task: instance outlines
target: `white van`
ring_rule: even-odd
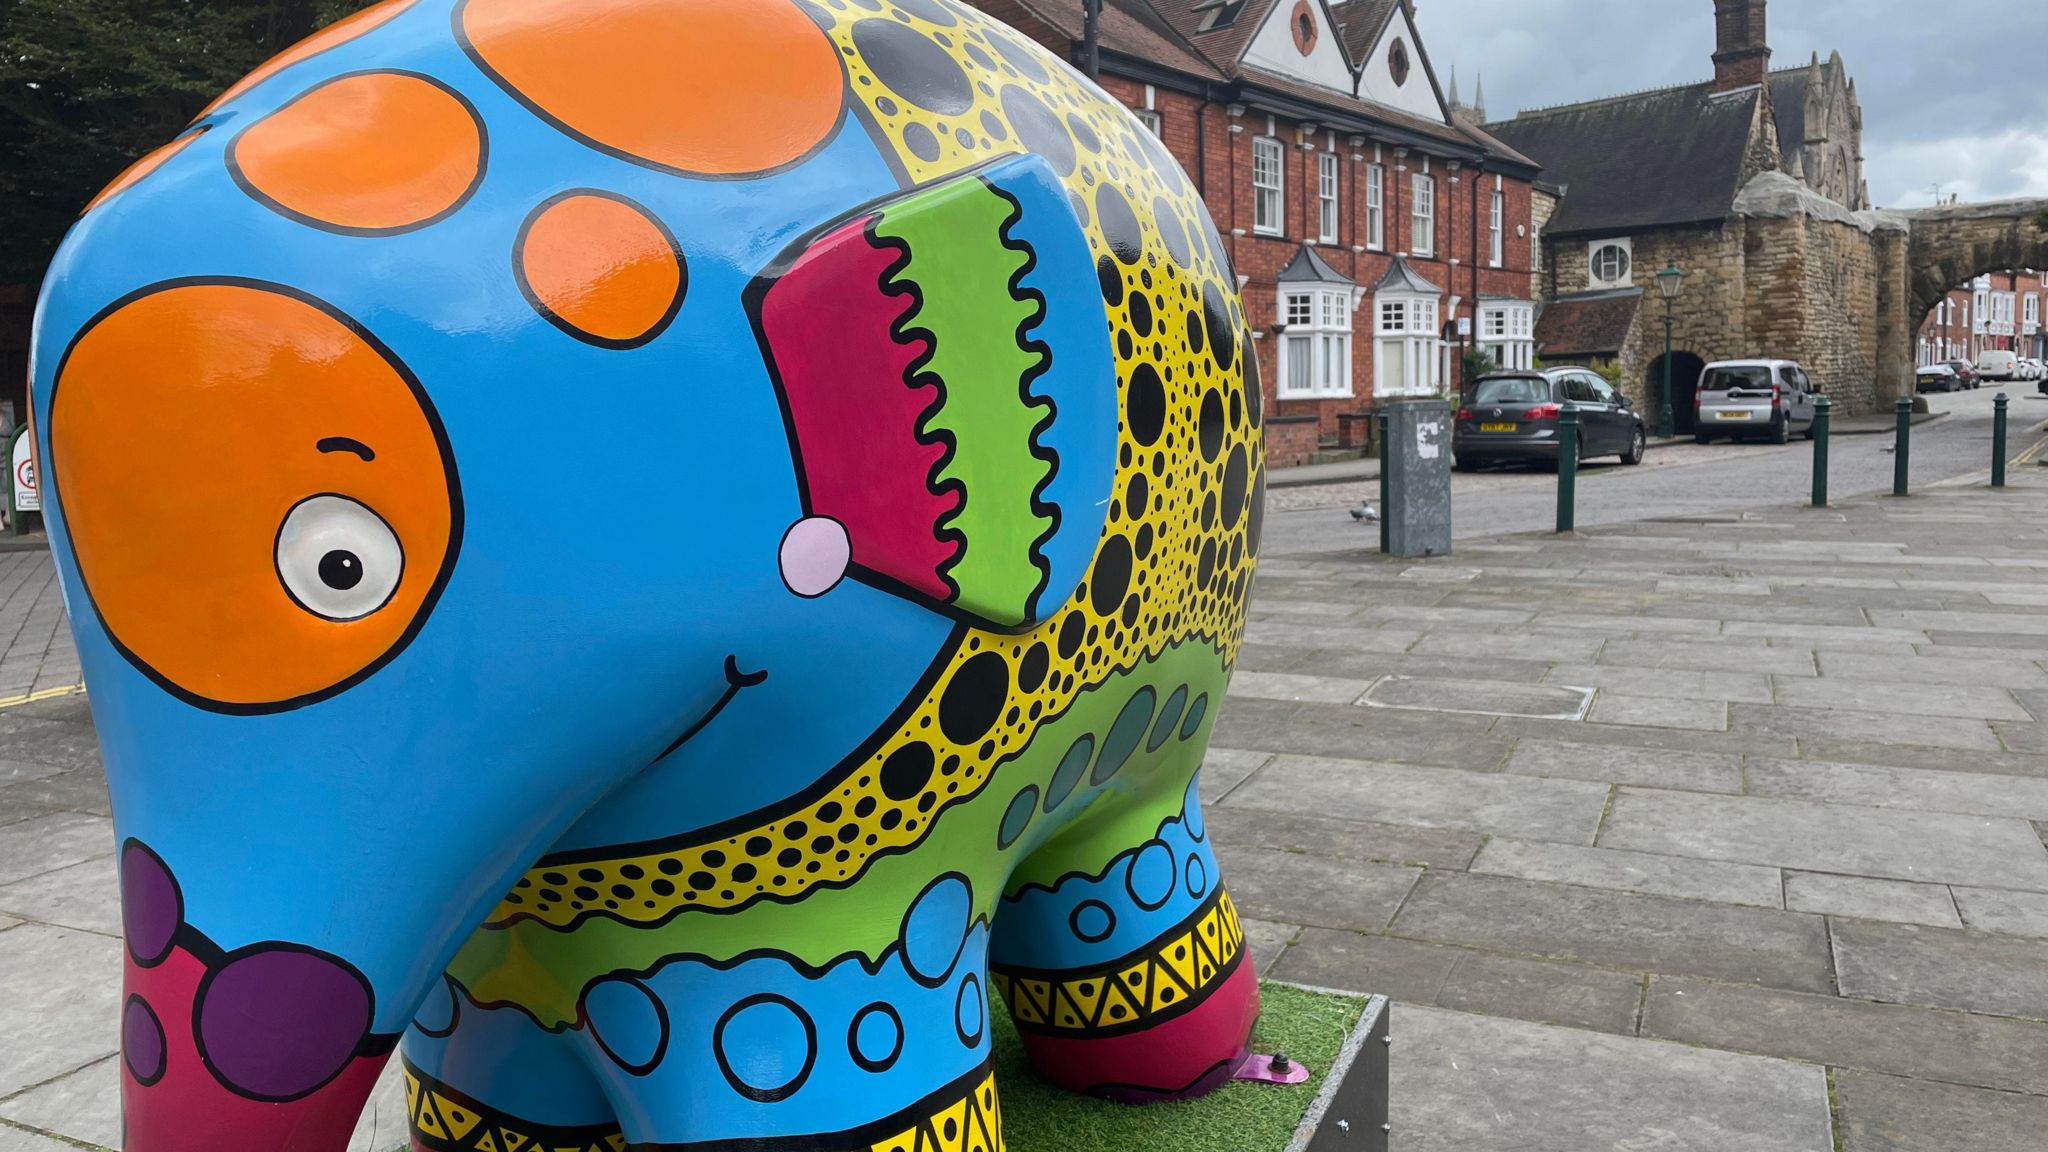
[[[2009,350],[1986,350],[1979,353],[1976,365],[1980,377],[1988,380],[2011,381],[2017,377],[2017,354]]]

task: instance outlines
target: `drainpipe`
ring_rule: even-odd
[[[1084,16],[1084,72],[1091,81],[1099,81],[1099,20],[1101,0],[1083,0]]]

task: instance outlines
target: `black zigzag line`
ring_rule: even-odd
[[[891,324],[890,337],[903,346],[921,340],[925,350],[903,368],[903,381],[905,388],[932,387],[935,393],[933,401],[917,414],[912,429],[913,440],[920,445],[940,445],[943,451],[924,477],[926,489],[938,497],[953,491],[960,501],[951,515],[956,520],[970,498],[963,481],[940,479],[957,455],[957,443],[951,432],[931,426],[931,418],[943,410],[950,396],[945,378],[929,369],[939,350],[939,333],[919,323],[925,302],[921,286],[914,277],[904,275],[914,257],[907,240],[882,237],[875,229],[886,221],[890,210],[908,204],[907,200],[884,206],[868,229],[870,244],[897,250],[901,255],[883,272],[881,289],[885,295],[908,297],[912,305]],[[944,516],[930,526],[936,540],[956,545],[955,557],[965,552],[965,535],[947,524]],[[951,562],[940,565],[936,575],[948,590],[947,602],[957,602],[960,590],[950,573]]]
[[[1043,433],[1058,421],[1057,403],[1052,397],[1033,394],[1032,386],[1052,368],[1053,352],[1049,345],[1031,334],[1049,315],[1049,303],[1043,293],[1024,286],[1024,280],[1038,268],[1038,255],[1028,242],[1013,235],[1013,229],[1024,217],[1020,199],[983,177],[983,182],[991,192],[1010,206],[1011,212],[999,227],[999,241],[1004,248],[1021,253],[1025,258],[1022,266],[1011,277],[1006,287],[1013,299],[1031,306],[1030,314],[1019,321],[1013,337],[1020,349],[1035,358],[1018,379],[1018,399],[1025,409],[1043,408],[1044,414],[1027,435],[1030,455],[1046,464],[1046,473],[1029,495],[1032,514],[1045,518],[1048,526],[1028,545],[1029,562],[1038,570],[1039,580],[1025,598],[1022,615],[1026,621],[1038,619],[1039,600],[1050,585],[1051,565],[1043,547],[1055,538],[1061,526],[1061,509],[1043,497],[1059,474],[1060,463],[1057,452],[1040,440]]]

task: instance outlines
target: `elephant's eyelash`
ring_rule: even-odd
[[[374,461],[375,453],[370,447],[355,439],[346,437],[328,437],[318,441],[316,446],[318,451],[324,454],[340,452],[353,453],[365,461]]]

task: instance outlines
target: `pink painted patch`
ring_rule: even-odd
[[[781,572],[786,585],[799,596],[809,598],[822,595],[836,586],[845,575],[851,560],[850,542],[845,527],[828,517],[811,517],[798,522],[785,534],[780,551]]]
[[[1020,1038],[1038,1070],[1054,1083],[1069,1090],[1129,1102],[1202,1096],[1230,1079],[1245,1060],[1250,1033],[1258,1015],[1258,987],[1252,964],[1242,960],[1225,980],[1192,1009],[1141,1031],[1098,1038],[1077,1038],[1020,1030]]]

